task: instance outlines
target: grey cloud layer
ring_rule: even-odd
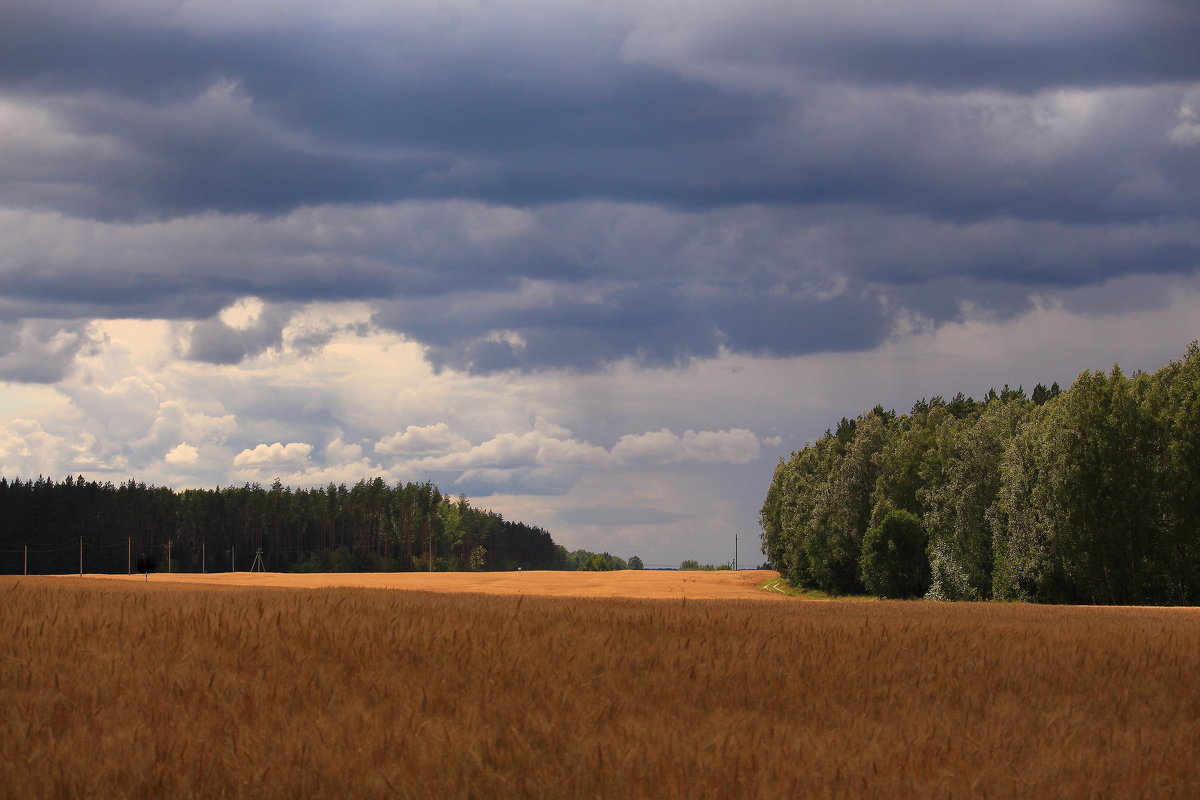
[[[0,11],[0,118],[7,122],[0,172],[0,320],[136,316],[195,320],[188,357],[227,364],[276,346],[293,304],[326,299],[367,299],[376,306],[375,323],[422,341],[433,363],[480,372],[557,367],[590,370],[626,357],[656,366],[729,351],[771,355],[870,349],[909,311],[943,323],[969,302],[1009,314],[1028,306],[1030,295],[1148,273],[1194,274],[1200,266],[1200,7],[1184,0],[1011,2],[1001,12],[947,0],[892,3],[505,4],[482,9],[465,5],[265,2],[246,5],[16,0]],[[234,331],[213,315],[247,294],[271,304],[255,329]],[[11,363],[14,379],[54,380],[63,370]]]
[[[1190,0],[1070,0],[1048,3],[1037,0],[1013,0],[1000,6],[941,0],[908,0],[899,3],[843,2],[836,0],[753,0],[740,4],[700,3],[692,14],[650,13],[623,44],[627,56],[736,84],[751,79],[770,81],[772,76],[886,85],[912,85],[952,91],[990,89],[1028,94],[1049,88],[1087,88],[1195,80],[1200,60],[1194,45],[1198,12]]]

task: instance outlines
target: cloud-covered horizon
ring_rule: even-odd
[[[455,487],[515,498],[576,496],[576,508],[597,508],[623,470],[679,487],[678,475],[769,473],[773,436],[810,435],[874,402],[848,372],[801,382],[790,371],[868,361],[879,368],[873,395],[880,400],[917,389],[878,359],[882,353],[982,327],[1009,338],[1030,324],[1052,340],[1030,350],[981,339],[973,356],[925,373],[943,391],[965,387],[944,370],[991,364],[998,384],[1036,375],[1062,381],[1128,354],[1151,370],[1200,335],[1186,320],[1200,262],[1200,8],[1189,0],[1018,0],[1000,7],[939,0],[553,3],[155,0],[10,0],[0,12],[0,362],[6,469],[149,471],[175,483],[228,482],[275,468],[304,481],[353,480],[370,470],[424,470]],[[655,530],[697,524],[690,508],[605,517],[664,520]],[[1047,355],[1082,329],[1096,334],[1074,363]],[[376,393],[329,389],[328,381],[380,382],[389,370],[394,380]],[[692,390],[661,404],[647,398],[679,374]],[[737,367],[725,387],[709,380],[714,365]],[[795,414],[771,397],[782,385],[794,394]],[[684,501],[646,496],[629,507]]]

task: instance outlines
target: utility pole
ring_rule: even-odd
[[[738,535],[739,534],[735,533],[735,556],[733,562],[733,567],[734,571],[738,571]]]

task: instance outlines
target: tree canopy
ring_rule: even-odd
[[[838,593],[870,592],[883,596],[909,596],[920,586],[926,597],[949,600],[1025,600],[1045,602],[1123,604],[1186,604],[1200,602],[1200,433],[1200,347],[1194,341],[1183,358],[1151,373],[1083,371],[1069,390],[1038,385],[1028,397],[1022,387],[989,391],[982,401],[967,397],[921,399],[907,415],[878,408],[839,425],[778,464],[761,510],[762,546],[770,564],[796,585]]]
[[[57,482],[45,477],[29,480],[0,478],[0,572],[19,573],[27,568],[31,573],[64,573],[77,569],[81,539],[87,572],[127,572],[132,557],[144,555],[166,568],[169,542],[172,571],[248,570],[259,548],[268,571],[362,571],[560,569],[566,566],[549,533],[541,528],[507,520],[497,513],[473,507],[467,498],[445,496],[431,482],[389,485],[380,478],[310,489],[291,489],[280,484],[175,491],[130,480],[117,486],[76,477]]]

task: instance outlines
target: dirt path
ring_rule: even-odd
[[[149,582],[209,585],[306,588],[353,587],[494,594],[519,594],[570,597],[600,597],[779,600],[788,599],[779,594],[762,591],[757,587],[770,579],[778,577],[778,573],[766,570],[721,571],[684,571],[629,570],[613,572],[572,572],[538,571],[476,573],[275,573],[153,574]],[[144,581],[142,575],[96,575],[84,576],[103,580]]]

